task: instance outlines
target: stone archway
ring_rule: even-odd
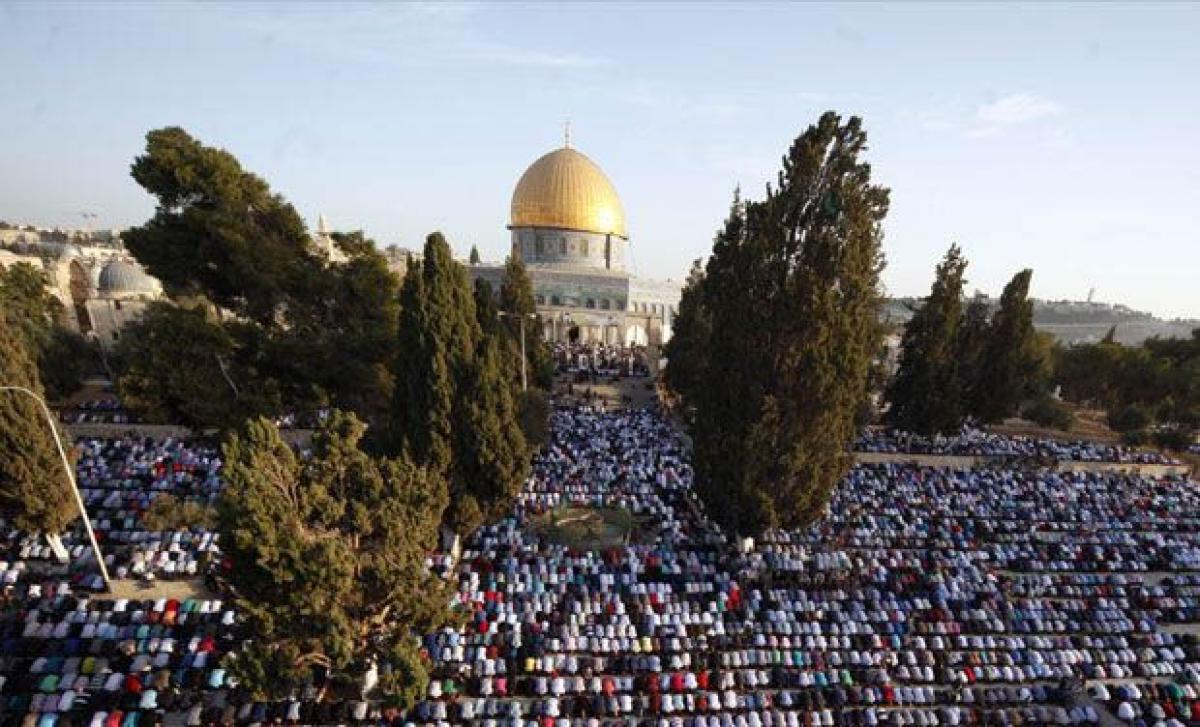
[[[567,335],[568,341],[572,344],[577,344],[580,340],[581,331],[579,325],[572,325],[568,328]]]

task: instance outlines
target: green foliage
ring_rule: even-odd
[[[64,398],[76,391],[96,359],[92,346],[82,337],[64,324],[65,311],[60,301],[49,292],[47,274],[29,264],[21,262],[0,270],[0,309],[6,312],[25,337],[27,349],[35,359],[48,397],[52,400]]]
[[[472,265],[476,265],[481,262],[481,258],[478,250],[476,246],[472,245],[469,256],[469,263]]]
[[[1045,357],[1033,327],[1032,304],[1028,297],[1032,271],[1027,269],[1018,272],[1006,286],[1001,296],[999,308],[992,319],[981,358],[978,363],[978,376],[976,380],[973,414],[984,422],[997,422],[1016,413],[1023,402],[1045,384],[1039,377]]]
[[[1150,439],[1149,433],[1143,429],[1135,429],[1121,432],[1121,441],[1123,445],[1135,447],[1145,445]]]
[[[422,262],[409,267],[402,290],[395,396],[393,413],[398,425],[395,433],[401,449],[436,472],[449,474],[452,461],[453,419],[457,386],[470,373],[476,340],[480,337],[480,327],[475,315],[474,299],[464,270],[454,262],[448,244],[439,232],[427,237]]]
[[[63,326],[56,325],[51,330],[38,355],[40,372],[47,396],[52,400],[59,400],[69,396],[79,389],[82,382],[92,368],[92,364],[96,361],[96,352],[93,346],[79,334]]]
[[[1184,451],[1193,443],[1194,437],[1191,432],[1182,427],[1170,427],[1157,430],[1152,434],[1152,440],[1156,446],[1166,449],[1170,449],[1178,451]]]
[[[1108,412],[1107,420],[1110,427],[1114,430],[1120,432],[1136,431],[1145,429],[1151,423],[1151,417],[1149,413],[1143,406],[1136,404],[1128,404]]]
[[[964,379],[970,372],[960,367],[960,326],[963,313],[962,291],[967,263],[957,245],[952,245],[937,268],[930,294],[905,327],[898,370],[886,392],[890,407],[887,413],[887,422],[892,426],[922,434],[947,433],[959,430],[965,418],[964,401],[966,389]]]
[[[240,349],[234,331],[247,332],[245,328],[237,329],[212,320],[202,308],[189,309],[159,301],[148,306],[143,317],[126,328],[117,348],[117,358],[122,372],[118,377],[118,392],[125,405],[151,422],[232,428],[255,413],[276,412],[281,408],[277,396],[250,367],[242,364],[237,355]]]
[[[1055,360],[1055,377],[1067,398],[1107,409],[1111,426],[1121,431],[1143,427],[1154,421],[1164,430],[1181,432],[1184,438],[1193,436],[1200,427],[1200,328],[1189,338],[1149,339],[1140,346],[1130,347],[1108,342],[1072,346],[1058,351]]]
[[[848,447],[855,432],[854,416],[865,397],[868,368],[877,349],[881,227],[888,205],[888,190],[870,183],[870,167],[859,159],[867,140],[857,117],[845,121],[830,111],[796,140],[784,158],[778,180],[762,202],[736,203],[714,244],[700,288],[711,327],[699,350],[707,351],[693,394],[697,489],[711,516],[733,532],[752,533],[771,527],[800,527],[819,517],[835,485],[850,466]],[[696,337],[698,327],[684,332]]]
[[[395,447],[449,480],[453,506],[447,523],[461,532],[506,510],[528,473],[528,451],[518,418],[511,367],[505,366],[506,336],[485,317],[482,325],[476,309],[477,295],[481,305],[490,305],[490,296],[485,285],[473,291],[464,268],[453,260],[449,246],[439,232],[428,237],[421,264],[409,267],[402,292],[392,431]]]
[[[404,458],[373,459],[358,447],[366,427],[353,415],[335,411],[313,439],[311,459],[299,458],[266,419],[251,421],[224,445],[226,488],[218,506],[223,552],[230,561],[230,585],[248,644],[229,659],[234,673],[259,698],[278,698],[291,692],[318,665],[339,673],[362,671],[369,659],[392,667],[390,676],[378,685],[387,698],[407,707],[424,690],[428,677],[427,666],[419,657],[419,637],[450,622],[450,588],[425,567],[425,554],[436,545],[438,524],[449,500],[446,483],[435,473]]]
[[[526,360],[530,384],[549,391],[553,382],[553,362],[549,345],[543,339],[542,333],[543,323],[537,316],[532,281],[522,261],[512,255],[506,260],[504,276],[500,287],[499,310],[505,313],[503,324],[509,335],[510,347],[519,363],[514,369],[515,376],[519,377],[520,337],[520,326],[524,324],[526,343]]]
[[[0,395],[0,513],[11,518],[18,528],[30,532],[56,534],[62,532],[78,513],[69,484],[48,420],[40,405],[25,393],[4,390]],[[44,396],[37,369],[28,350],[25,336],[13,321],[9,310],[0,309],[0,385],[25,387],[39,396]]]
[[[518,412],[521,430],[525,437],[527,445],[534,450],[542,448],[550,441],[550,405],[547,395],[539,389],[532,388],[527,391],[519,393],[517,400]]]
[[[216,511],[213,507],[193,501],[180,500],[169,493],[162,493],[156,496],[141,518],[140,523],[144,528],[153,531],[202,530],[212,529],[216,524]]]
[[[678,314],[674,320],[672,337],[665,346],[665,352],[668,362],[664,375],[665,384],[681,399],[685,416],[690,419],[694,408],[701,395],[702,377],[707,365],[708,341],[711,334],[711,317],[704,303],[704,268],[700,259],[696,259],[693,263],[682,291]],[[734,210],[739,209],[740,201],[735,192]]]
[[[179,127],[169,127],[148,132],[146,152],[135,160],[131,168],[132,178],[157,199],[156,214],[145,224],[125,231],[124,242],[150,275],[157,277],[171,294],[201,295],[227,310],[268,327],[279,324],[282,312],[301,292],[313,269],[322,264],[296,210],[271,190],[264,180],[242,169],[237,159],[225,150],[205,146]]]
[[[1049,395],[1042,395],[1028,402],[1021,411],[1021,416],[1042,426],[1050,427],[1067,432],[1073,425],[1074,417],[1070,409]]]
[[[528,449],[517,414],[517,407],[501,358],[501,340],[496,337],[486,337],[479,342],[470,375],[459,382],[455,410],[454,462],[451,470],[452,494],[473,494],[488,519],[496,519],[504,514],[522,486],[529,469]]]
[[[203,338],[188,347],[189,354],[201,360],[201,385],[160,389],[122,381],[121,387],[139,390],[132,408],[153,419],[184,411],[190,422],[228,426],[249,415],[271,415],[282,409],[304,415],[327,405],[353,410],[373,426],[383,429],[394,393],[393,362],[396,354],[399,282],[371,241],[360,232],[332,234],[333,241],[348,259],[334,264],[317,250],[295,210],[226,151],[205,146],[178,128],[165,128],[148,133],[146,153],[133,164],[133,177],[159,201],[154,218],[125,234],[130,249],[150,273],[160,278],[176,300],[193,299],[197,307],[218,309],[235,315],[213,316]],[[209,402],[196,396],[214,388],[211,361],[224,361],[223,378],[231,378],[239,392],[237,406],[223,417]],[[143,345],[171,338],[165,334],[143,337]],[[177,355],[167,351],[144,354],[166,360]]]

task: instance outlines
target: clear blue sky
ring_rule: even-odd
[[[560,143],[562,118],[572,118],[576,147],[596,160],[614,181],[627,209],[636,267],[644,275],[681,278],[691,260],[707,251],[736,184],[757,197],[789,142],[826,108],[864,116],[876,178],[894,191],[886,238],[888,292],[901,295],[926,293],[935,262],[952,240],[960,242],[970,260],[968,287],[995,293],[1018,267],[1033,266],[1035,296],[1082,299],[1093,285],[1098,297],[1167,316],[1200,316],[1200,6],[1129,4],[750,4],[340,5],[0,3],[0,219],[79,226],[79,210],[98,211],[100,226],[127,226],[149,216],[152,202],[127,176],[149,128],[177,123],[210,144],[226,147],[292,201],[312,224],[322,211],[338,229],[362,228],[382,244],[418,245],[427,231],[442,229],[461,252],[475,242],[486,258],[500,258],[507,248],[506,218],[512,187],[527,164]]]

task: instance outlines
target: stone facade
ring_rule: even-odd
[[[562,229],[530,228],[513,228],[512,233],[512,253],[520,257],[528,268],[603,270],[618,272],[626,271],[628,241],[616,235]]]
[[[48,289],[63,305],[65,322],[69,327],[94,340],[107,350],[119,340],[121,328],[139,317],[149,303],[162,297],[161,285],[145,273],[127,252],[121,242],[119,231],[49,230],[26,227],[0,230],[0,268],[24,262],[44,272],[48,280]]]

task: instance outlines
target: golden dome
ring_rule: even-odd
[[[600,168],[586,156],[567,146],[544,155],[532,164],[521,177],[514,191],[511,204],[511,227],[552,227],[628,237],[622,204],[612,184]]]

